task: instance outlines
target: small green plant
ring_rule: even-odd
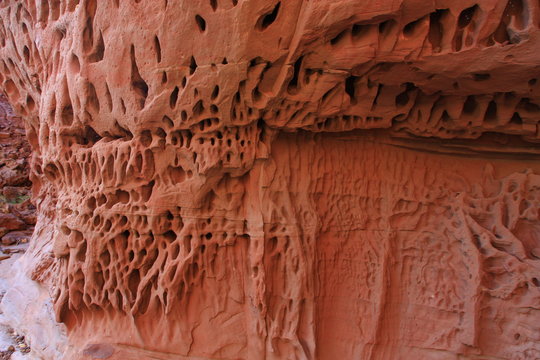
[[[28,195],[22,195],[18,196],[13,199],[6,199],[5,196],[4,196],[0,194],[0,203],[14,204],[18,204],[22,203],[30,198],[30,196]]]

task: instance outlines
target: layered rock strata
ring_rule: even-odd
[[[197,359],[310,359],[485,358],[532,359],[540,356],[540,146],[540,51],[540,3],[535,0],[426,1],[420,0],[322,1],[229,0],[187,1],[6,0],[0,4],[0,83],[14,107],[25,119],[33,152],[32,177],[39,218],[33,244],[25,258],[32,280],[50,291],[57,320],[65,324],[70,339],[65,359]]]
[[[30,146],[26,140],[24,127],[21,118],[14,115],[12,110],[5,98],[0,97],[0,237],[2,245],[10,245],[22,242],[27,242],[31,236],[36,222],[35,208],[31,202],[30,197],[31,193],[29,176],[30,168],[28,161],[30,157]]]

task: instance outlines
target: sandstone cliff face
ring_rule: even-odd
[[[180,1],[10,0],[0,3],[0,82],[14,108],[25,118],[34,152],[32,175],[39,214],[33,246],[25,256],[33,279],[51,292],[57,319],[66,325],[70,339],[65,359],[169,359],[192,358],[249,359],[432,359],[481,358],[530,359],[540,357],[540,129],[540,3],[535,0],[426,1],[422,0],[257,1],[251,0]]]
[[[24,126],[21,118],[14,115],[12,110],[4,97],[0,97],[0,241],[2,245],[11,245],[22,242],[26,242],[31,237],[36,220],[35,209],[30,200],[30,183],[29,179],[30,167],[28,161],[30,154],[30,146],[26,140]],[[0,258],[6,258],[3,254]]]

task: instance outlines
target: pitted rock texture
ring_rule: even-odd
[[[65,359],[106,358],[332,359],[463,358],[533,359],[540,356],[540,164],[540,83],[540,4],[537,0],[425,1],[421,0],[257,1],[253,0],[7,1],[0,3],[0,81],[11,103],[26,120],[29,139],[34,148],[32,177],[39,214],[35,242],[26,257],[35,261],[32,279],[51,289],[57,320],[66,323],[71,345]]]

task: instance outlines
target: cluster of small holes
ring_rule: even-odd
[[[175,304],[187,300],[190,289],[197,285],[205,276],[214,276],[218,268],[220,248],[233,244],[241,237],[234,228],[221,221],[214,221],[210,219],[183,221],[177,209],[170,209],[156,215],[108,213],[98,212],[100,207],[107,206],[107,200],[95,200],[91,198],[88,202],[88,213],[82,216],[91,219],[78,231],[65,223],[60,227],[60,237],[66,244],[68,250],[59,255],[67,258],[67,290],[60,290],[56,297],[58,302],[67,303],[70,310],[80,310],[97,304],[105,309],[110,307],[121,312],[130,312],[135,315],[145,314],[150,304],[161,306],[166,313],[170,312]],[[90,253],[98,254],[93,272],[86,271],[84,265]],[[92,235],[83,238],[83,233]],[[119,197],[128,197],[126,193]]]
[[[462,10],[459,16],[455,16],[447,9],[440,9],[423,17],[406,24],[400,31],[404,36],[402,41],[412,38],[426,37],[430,44],[434,53],[456,51],[460,51],[474,46],[479,47],[520,43],[521,39],[516,33],[529,25],[530,19],[529,9],[523,5],[522,0],[508,0],[506,7],[500,18],[499,25],[493,33],[481,39],[477,38],[480,33],[479,28],[484,25],[483,20],[482,8],[477,4]],[[358,44],[365,43],[371,43],[378,46],[382,46],[388,41],[393,42],[390,48],[395,47],[395,43],[399,41],[398,31],[393,20],[386,20],[377,24],[363,23],[358,23],[341,31],[330,40],[331,46],[336,46],[350,42]],[[446,33],[453,30],[453,34]]]
[[[169,310],[173,300],[187,296],[189,288],[211,271],[219,247],[242,232],[224,232],[204,221],[190,228],[184,224],[177,207],[153,214],[152,204],[160,203],[158,188],[165,193],[174,193],[216,169],[224,173],[245,172],[253,163],[257,146],[264,134],[265,123],[291,130],[301,128],[317,131],[341,131],[359,128],[385,128],[396,122],[399,130],[431,136],[476,136],[477,129],[467,130],[475,119],[482,118],[486,130],[528,135],[540,109],[533,99],[509,93],[463,96],[459,99],[438,94],[427,95],[410,82],[394,86],[378,83],[352,72],[323,93],[315,106],[303,100],[301,95],[321,85],[330,68],[313,68],[307,55],[298,55],[288,64],[256,58],[249,61],[246,77],[232,91],[230,84],[210,78],[206,88],[200,85],[200,77],[211,71],[238,66],[237,59],[224,57],[205,63],[205,57],[195,52],[178,59],[173,68],[168,67],[166,33],[147,36],[152,57],[144,57],[145,47],[129,44],[125,56],[129,71],[127,87],[131,95],[120,92],[113,79],[89,80],[81,76],[109,56],[107,34],[96,25],[97,2],[85,2],[81,49],[75,49],[64,58],[55,52],[48,63],[42,64],[43,55],[30,37],[31,19],[39,19],[44,26],[59,19],[63,11],[74,11],[79,2],[70,1],[67,8],[51,6],[45,1],[38,14],[18,5],[16,17],[22,33],[20,44],[15,44],[9,27],[0,22],[0,45],[18,48],[17,56],[0,62],[0,81],[11,98],[22,103],[25,111],[34,112],[41,103],[48,117],[38,124],[40,142],[51,154],[39,169],[51,183],[86,200],[76,227],[67,222],[60,228],[68,247],[69,268],[65,275],[69,284],[60,286],[69,296],[70,309],[107,304],[119,309],[143,314],[153,300]],[[531,18],[521,0],[509,0],[495,32],[479,43],[478,35],[484,16],[482,7],[475,5],[456,13],[442,9],[415,20],[400,28],[395,20],[353,24],[345,29],[332,29],[325,43],[335,53],[352,45],[384,52],[412,39],[426,39],[427,53],[458,52],[474,46],[479,47],[514,44],[522,41],[512,27],[526,29]],[[46,72],[62,78],[57,94],[37,97],[40,86],[11,75],[19,72],[18,63],[44,68]],[[209,0],[210,12],[191,13],[188,23],[204,39],[215,30],[213,16],[239,5],[237,0]],[[277,1],[252,20],[259,35],[277,30],[285,14],[284,3]],[[287,256],[292,240],[285,234],[273,234],[265,240],[268,268],[276,267]],[[290,98],[272,99],[271,81],[284,66],[290,67],[284,90]],[[159,103],[159,81],[165,90],[163,113],[153,113],[152,124],[139,124],[138,115],[149,109],[151,103]],[[340,106],[362,108],[361,116],[357,110],[322,116],[317,113],[319,106],[335,103],[339,99]],[[490,84],[495,74],[474,72],[465,81]],[[54,40],[59,44],[65,41],[67,27],[57,24]],[[82,265],[97,253],[97,269],[89,271]],[[160,76],[157,83],[146,70],[148,61]],[[531,204],[526,200],[520,204],[520,213],[530,212]],[[106,130],[95,124],[101,117],[112,126]],[[263,271],[259,263],[251,269],[255,277],[260,277]],[[527,84],[531,89],[537,86],[537,78],[531,78]],[[122,121],[132,117],[136,126],[129,126]],[[390,64],[380,64],[380,71],[390,71]],[[162,281],[167,292],[152,286]],[[537,287],[539,279],[535,277],[529,281]],[[53,155],[58,146],[62,148],[61,155]],[[35,93],[22,91],[30,87],[35,87]],[[77,208],[79,204],[68,204],[64,208]],[[94,283],[96,288],[85,287],[84,283]],[[123,264],[123,269],[114,268],[113,264]],[[81,89],[68,88],[81,83]],[[205,195],[212,198],[214,189]],[[173,264],[186,259],[183,265]],[[111,116],[116,112],[126,116]]]

